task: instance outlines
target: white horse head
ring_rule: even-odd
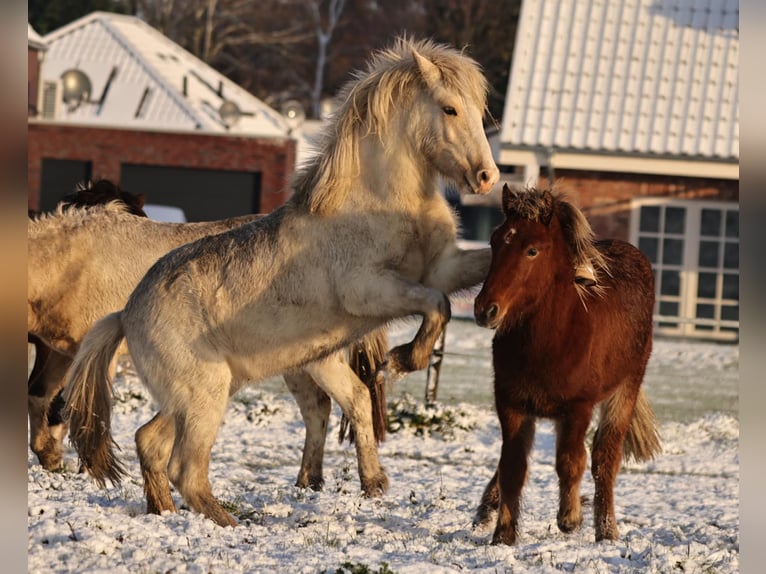
[[[293,186],[298,197],[303,197],[312,212],[331,210],[342,203],[350,190],[366,177],[366,186],[379,194],[387,194],[393,189],[412,189],[409,177],[428,178],[417,187],[434,188],[437,175],[453,182],[464,191],[487,194],[499,178],[499,171],[493,159],[482,121],[486,108],[487,81],[475,61],[455,49],[428,41],[414,41],[399,38],[391,48],[377,53],[371,58],[365,71],[358,72],[339,94],[340,104],[334,120],[324,130],[319,154],[296,175]]]

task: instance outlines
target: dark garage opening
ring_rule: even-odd
[[[49,211],[53,210],[62,197],[74,191],[78,185],[87,181],[91,178],[92,163],[87,161],[42,158],[39,210],[44,211]]]
[[[144,193],[146,204],[174,206],[183,209],[187,221],[213,220],[260,212],[261,172],[247,172],[129,164],[122,164],[120,183],[121,188],[133,193]]]

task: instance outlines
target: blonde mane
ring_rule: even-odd
[[[350,190],[350,180],[360,171],[359,142],[362,137],[373,134],[383,141],[389,133],[389,122],[396,109],[405,109],[418,93],[428,89],[412,54],[416,52],[434,64],[439,70],[442,84],[449,90],[461,94],[481,109],[485,110],[488,85],[479,65],[474,60],[454,49],[428,40],[414,41],[407,38],[398,38],[392,47],[378,52],[368,61],[366,69],[356,73],[341,91],[338,97],[339,107],[333,119],[319,135],[318,152],[311,161],[296,172],[291,185],[293,192],[291,203],[305,207],[311,212],[332,211],[342,203]]]

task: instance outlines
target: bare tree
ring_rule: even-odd
[[[323,93],[324,77],[327,64],[328,47],[346,4],[346,0],[330,0],[326,2],[319,0],[304,0],[313,20],[317,44],[317,54],[313,88],[311,94],[311,109],[313,117],[320,118],[320,104]],[[326,13],[322,14],[322,6],[326,5]]]

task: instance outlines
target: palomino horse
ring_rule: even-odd
[[[63,406],[60,390],[64,384],[63,377],[71,362],[71,357],[63,354],[47,344],[38,336],[29,331],[28,342],[33,345],[35,350],[33,367],[28,380],[28,413],[30,424],[30,446],[43,467],[49,470],[57,469],[61,463],[61,443],[66,433],[66,426],[60,415],[60,410]],[[75,191],[64,196],[59,202],[59,207],[63,210],[118,201],[124,204],[128,212],[138,216],[147,217],[143,210],[144,200],[143,194],[134,194],[121,189],[109,180],[102,179],[78,184]],[[41,213],[29,210],[29,218],[37,218]],[[41,246],[31,243],[28,248],[33,251]],[[56,329],[60,326],[50,325],[48,329]]]
[[[183,246],[157,261],[137,287],[123,311],[104,317],[86,337],[72,367],[67,408],[71,414],[70,436],[85,466],[99,482],[119,480],[125,472],[113,450],[110,423],[110,393],[105,368],[124,334],[137,370],[161,409],[135,436],[150,511],[174,510],[169,479],[192,508],[223,526],[236,523],[213,497],[208,476],[210,453],[230,396],[246,383],[301,366],[340,406],[354,430],[362,489],[368,496],[385,492],[389,481],[379,461],[370,419],[370,393],[338,354],[338,349],[397,318],[419,314],[423,321],[413,341],[393,349],[378,374],[381,379],[394,379],[406,372],[426,367],[435,340],[450,317],[448,294],[478,284],[488,271],[490,250],[464,251],[456,247],[456,218],[438,187],[440,175],[468,191],[488,193],[499,177],[483,128],[487,83],[476,62],[454,49],[426,41],[398,40],[392,48],[378,53],[340,94],[340,108],[324,131],[320,152],[297,172],[291,184],[294,193],[285,205],[259,221]]]
[[[613,489],[621,457],[648,460],[661,451],[655,418],[641,386],[652,343],[653,275],[649,262],[638,249],[620,240],[594,241],[590,226],[584,216],[560,192],[531,190],[514,193],[504,186],[502,203],[506,221],[494,231],[491,239],[492,261],[486,281],[475,301],[476,323],[497,330],[493,342],[496,406],[502,430],[503,443],[498,469],[484,492],[477,514],[477,523],[488,523],[490,510],[499,507],[493,542],[511,544],[516,540],[522,488],[527,474],[527,459],[533,443],[536,417],[553,418],[556,426],[556,470],[559,478],[560,500],[557,521],[560,531],[569,532],[582,525],[579,487],[587,459],[584,441],[595,404],[600,404],[600,421],[593,441],[591,470],[595,481],[594,518],[596,540],[615,539],[618,534],[614,513]],[[573,262],[585,256],[595,264],[599,286],[594,292],[574,283]]]
[[[97,319],[124,306],[130,294],[146,271],[161,256],[184,243],[258,219],[261,215],[250,215],[219,221],[191,223],[164,223],[130,215],[123,204],[116,203],[76,209],[60,209],[28,223],[28,333],[44,343],[48,361],[36,363],[29,383],[30,446],[46,469],[56,469],[62,462],[61,440],[65,433],[65,423],[57,418],[58,410],[53,399],[64,385],[63,378],[86,332]],[[305,448],[297,485],[317,489],[322,485],[322,465],[326,432],[331,409],[330,399],[304,372],[295,371],[284,375],[287,385],[297,401],[306,426]],[[351,361],[361,372],[372,373],[364,379],[371,384],[376,366],[383,358],[386,350],[385,331],[378,331],[351,347]],[[384,431],[385,388],[374,390],[377,400],[373,401],[376,438],[382,439]]]

